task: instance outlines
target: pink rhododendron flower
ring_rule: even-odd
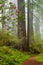
[[[14,9],[16,9],[16,6],[14,6]]]
[[[4,6],[6,4],[0,4],[0,6]]]
[[[6,5],[4,4],[0,5],[2,6]]]
[[[16,8],[16,14],[18,17],[18,10]]]

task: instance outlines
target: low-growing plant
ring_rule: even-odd
[[[43,44],[35,44],[35,43],[31,45],[30,48],[30,52],[33,53],[40,54],[38,53],[43,53],[43,49],[42,51],[43,47]]]
[[[39,62],[43,62],[43,53],[39,54],[36,58],[36,61]]]
[[[30,55],[24,53],[15,49],[11,48],[7,46],[4,46],[0,47],[0,65],[22,65],[22,63],[26,60],[30,58]]]

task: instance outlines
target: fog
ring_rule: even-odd
[[[38,18],[40,22],[40,28],[39,26],[40,30],[41,37],[43,37],[43,17],[42,19],[43,15],[42,16],[37,13],[39,12],[36,12],[35,8],[33,11],[33,15],[34,13]],[[26,24],[26,32],[27,30],[27,8],[25,6],[25,12]],[[8,0],[8,2],[12,2],[16,4],[16,7],[18,7],[17,2],[17,0]],[[35,17],[33,17],[33,28],[35,33],[35,27],[34,23],[36,22]],[[0,30],[2,27],[1,22],[0,24]],[[25,1],[26,3],[26,0]],[[42,6],[41,5],[41,7],[42,7]]]

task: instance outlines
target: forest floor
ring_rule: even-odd
[[[25,62],[21,65],[43,65],[43,62],[38,62],[36,61],[36,57],[34,57],[36,56],[32,57],[28,60],[24,61]]]

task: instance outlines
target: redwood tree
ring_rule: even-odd
[[[22,43],[20,44],[22,44],[21,47],[24,51],[25,50],[27,49],[26,46],[26,32],[25,19],[25,6],[24,2],[25,4],[24,0],[18,0],[18,36]]]

